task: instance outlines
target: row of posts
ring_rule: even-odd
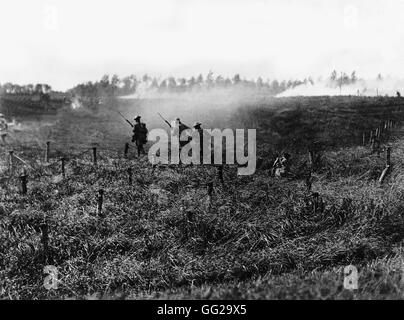
[[[50,143],[48,140],[46,143],[45,158],[45,162],[49,162],[50,148]],[[93,163],[95,166],[97,163],[97,149],[96,147],[92,147]],[[129,143],[125,143],[124,150],[124,157],[127,158],[129,153],[129,147],[130,147]]]
[[[13,172],[14,168],[14,151],[9,151],[9,168],[10,172]],[[47,142],[46,144],[45,157],[45,162],[49,163],[50,146],[50,142]],[[92,156],[93,164],[96,165],[97,165],[97,149],[98,148],[94,147],[92,149]],[[61,168],[63,176],[65,176],[65,168],[66,158],[61,157],[63,158],[60,159],[61,163]]]
[[[371,153],[377,152],[379,156],[382,150],[381,146],[381,142],[383,137],[383,134],[388,133],[392,129],[397,127],[397,122],[391,120],[387,120],[382,123],[374,130],[370,131],[370,136],[369,141],[371,148]],[[381,185],[387,175],[391,170],[391,152],[392,148],[389,146],[385,148],[386,156],[385,167],[380,176],[378,181]],[[365,132],[363,132],[362,144],[365,146],[367,141]]]
[[[21,188],[21,192],[23,195],[27,194],[27,189],[28,175],[25,168],[20,176]],[[219,165],[217,169],[218,178],[221,184],[224,185],[224,178],[223,169],[224,171],[223,165]],[[61,173],[63,178],[66,178],[66,165],[67,159],[63,157],[60,159],[61,165]],[[14,169],[14,151],[9,151],[9,164],[10,172],[12,173]],[[45,162],[49,162],[50,156],[50,143],[48,140],[46,143],[45,158]],[[127,170],[128,180],[128,184],[131,185],[133,184],[133,178],[132,169],[130,166]],[[93,164],[97,166],[97,148],[93,146],[92,150],[92,154]],[[210,200],[213,192],[213,182],[208,184],[208,193]],[[103,191],[99,195],[98,207],[98,211],[101,212]],[[124,154],[125,158],[127,158],[129,149],[129,143],[125,143]]]
[[[48,140],[46,143],[45,158],[45,162],[48,163],[50,158],[50,143]],[[96,165],[97,165],[97,149],[96,147],[92,147],[92,156],[93,164]],[[66,160],[63,157],[61,160],[63,159]]]
[[[103,189],[99,189],[98,191],[97,198],[97,213],[98,215],[102,215],[103,203],[105,191]],[[26,173],[20,176],[21,184],[21,193],[25,195],[26,193],[27,195],[27,186],[28,176]],[[213,181],[210,181],[207,185],[207,191],[210,205],[212,202],[213,191],[214,189],[214,185]],[[127,171],[128,175],[128,179],[129,185],[132,185],[133,180],[132,175],[132,168],[128,168]]]
[[[28,176],[27,171],[24,169],[21,175],[19,176],[21,184],[21,194],[25,195],[27,194],[27,190]],[[12,150],[10,151],[9,152],[9,168],[10,174],[12,174],[14,170],[14,160],[15,156],[13,150]],[[66,178],[66,158],[62,157],[60,160],[61,164],[61,173],[63,178]],[[45,156],[44,158],[45,162],[49,162],[50,148],[50,141],[46,142]],[[98,148],[94,147],[92,148],[93,154],[93,164],[97,166],[97,149]],[[132,184],[132,178],[129,179],[129,184]]]
[[[24,169],[21,175],[19,176],[21,184],[21,192],[23,195],[27,194],[27,187],[28,179],[28,175],[25,169]],[[133,179],[132,168],[129,167],[127,170],[128,178],[128,185],[132,185],[133,183]],[[61,159],[62,167],[62,175],[64,179],[66,177],[65,172],[65,159],[63,158]]]
[[[394,129],[397,125],[396,121],[391,120],[387,120],[382,123],[375,129],[370,131],[369,136],[369,140],[367,140],[367,137],[366,132],[363,132],[362,139],[362,145],[366,147],[367,141],[369,141],[371,148],[372,153],[378,151],[380,155],[380,145],[384,134],[389,132],[393,127]]]

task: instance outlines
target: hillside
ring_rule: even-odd
[[[16,117],[39,116],[45,114],[55,114],[62,108],[70,104],[70,99],[68,95],[60,92],[52,92],[44,94],[45,93],[30,93],[12,94],[6,93],[0,94],[0,112],[9,118]]]
[[[29,123],[10,137],[9,145],[2,149],[0,168],[2,173],[0,195],[0,298],[85,298],[94,294],[99,297],[154,298],[294,298],[329,298],[333,299],[366,298],[402,298],[401,247],[404,235],[403,192],[404,141],[401,137],[402,100],[387,98],[320,97],[300,99],[275,99],[237,106],[227,118],[232,127],[258,127],[258,171],[252,176],[238,177],[234,166],[225,166],[223,185],[218,178],[217,168],[210,166],[151,166],[146,157],[136,159],[131,146],[128,160],[123,155],[124,144],[128,141],[130,130],[108,106],[95,114],[84,110],[60,112],[52,123]],[[395,126],[383,131],[382,147],[391,146],[392,169],[381,185],[378,180],[385,166],[386,150],[372,153],[367,139],[362,147],[362,136],[386,121],[394,121]],[[282,148],[292,152],[294,179],[277,179],[270,176],[270,164]],[[358,290],[352,292],[343,288],[343,268],[354,264],[360,272]],[[58,269],[60,282],[57,290],[48,291],[43,287],[44,265],[55,265]],[[309,191],[304,180],[308,173],[307,149],[313,145],[321,158],[312,175],[312,187]],[[20,176],[24,167],[28,175],[28,194],[20,194]],[[11,148],[24,163],[16,159],[13,174],[9,170],[8,152]],[[215,123],[221,108],[203,119],[205,123]],[[45,141],[51,141],[49,163],[44,162]],[[102,211],[97,209],[97,200],[100,188],[104,191]],[[92,149],[97,146],[97,164],[93,162]],[[62,174],[61,157],[65,158],[65,178]],[[128,111],[128,105],[121,104],[119,110]],[[313,199],[313,192],[319,192],[319,201]],[[136,106],[136,112],[141,113],[144,105]],[[131,168],[131,184],[127,168]],[[213,180],[213,191],[208,187]]]

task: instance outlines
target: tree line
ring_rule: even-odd
[[[172,77],[162,78],[152,77],[146,74],[141,77],[132,74],[132,75],[121,78],[117,75],[104,75],[99,81],[83,83],[76,86],[68,92],[83,97],[106,97],[136,94],[140,89],[160,93],[177,93],[188,92],[218,88],[251,88],[265,91],[266,94],[274,96],[283,92],[301,85],[314,85],[315,83],[312,77],[307,77],[302,80],[290,80],[264,79],[261,77],[254,79],[246,79],[237,74],[230,78],[217,75],[210,71],[207,75],[192,76],[188,78],[183,77],[179,78]],[[334,70],[327,79],[329,86],[340,87],[347,85],[353,84],[360,80],[357,75],[356,71],[352,71],[349,75],[345,72],[338,72]],[[382,80],[382,75],[378,73],[377,80]],[[321,76],[317,81],[322,81]]]
[[[217,88],[235,88],[239,87],[246,88],[253,88],[266,91],[270,95],[276,95],[284,91],[303,84],[314,83],[313,79],[310,77],[303,80],[287,80],[280,81],[276,79],[272,80],[268,79],[265,80],[261,77],[251,80],[246,79],[237,74],[230,78],[219,75],[214,75],[212,71],[205,76],[201,74],[187,78],[178,78],[172,77],[162,78],[152,77],[146,74],[141,77],[131,75],[120,79],[117,75],[104,75],[99,81],[93,82],[82,83],[69,90],[70,93],[83,97],[94,97],[132,95],[138,92],[140,87],[143,90],[148,90],[159,93],[178,93],[212,89]]]
[[[52,87],[50,85],[46,84],[34,84],[20,85],[8,82],[2,85],[0,82],[0,94],[38,94],[42,93],[46,94],[51,92],[52,91]]]
[[[266,94],[274,96],[283,92],[301,85],[314,85],[315,82],[312,77],[308,77],[301,80],[284,80],[280,81],[276,79],[271,80],[260,77],[253,79],[246,79],[237,74],[230,78],[216,75],[211,71],[206,75],[192,76],[188,78],[176,78],[171,76],[166,78],[162,78],[152,77],[146,74],[139,78],[134,74],[121,78],[117,75],[104,75],[99,81],[82,83],[75,86],[67,92],[75,96],[92,99],[92,98],[122,96],[134,94],[138,92],[139,88],[143,90],[150,90],[159,93],[178,93],[202,90],[207,90],[215,88],[249,88],[263,90]],[[0,86],[0,94],[27,94],[50,93],[53,88],[47,84],[33,84],[21,85],[10,83],[6,83]],[[349,76],[346,72],[337,72],[335,69],[328,78],[328,85],[336,87],[353,84],[360,80],[356,75],[356,71],[352,71]],[[382,80],[382,75],[378,73],[377,80]],[[320,77],[317,81],[321,81]]]

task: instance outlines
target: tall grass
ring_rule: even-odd
[[[116,152],[103,151],[98,167],[94,168],[89,160],[69,161],[66,179],[57,178],[60,173],[57,167],[44,168],[28,185],[29,193],[25,196],[19,195],[17,179],[0,192],[0,296],[7,299],[70,298],[140,298],[337,298],[401,298],[401,246],[404,235],[403,206],[403,140],[391,141],[393,170],[382,187],[376,181],[383,166],[383,158],[369,152],[368,148],[352,146],[323,152],[321,164],[314,176],[313,191],[319,193],[323,204],[315,207],[303,181],[299,179],[273,179],[264,165],[254,176],[237,177],[235,168],[229,167],[225,172],[225,186],[220,185],[215,168],[207,166],[151,167],[146,158],[129,160],[117,158]],[[359,289],[355,293],[343,289],[343,266],[354,264],[360,271]],[[43,285],[45,265],[55,265],[59,271],[60,282],[58,290],[46,290]],[[102,215],[97,215],[96,194],[101,187],[106,191]],[[306,155],[295,154],[292,170],[301,170]],[[206,183],[213,179],[215,186],[211,204],[207,194]],[[43,225],[48,225],[49,235],[48,251],[43,244]],[[133,169],[133,185],[128,187],[126,169],[130,165]],[[20,151],[27,157],[35,152],[26,146]],[[259,152],[267,162],[269,155],[262,148]]]

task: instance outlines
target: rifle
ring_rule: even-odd
[[[130,125],[133,129],[134,125],[127,119],[118,111],[115,111]]]
[[[170,123],[159,113],[157,113],[163,120],[163,121],[167,123],[170,128],[172,127]]]

